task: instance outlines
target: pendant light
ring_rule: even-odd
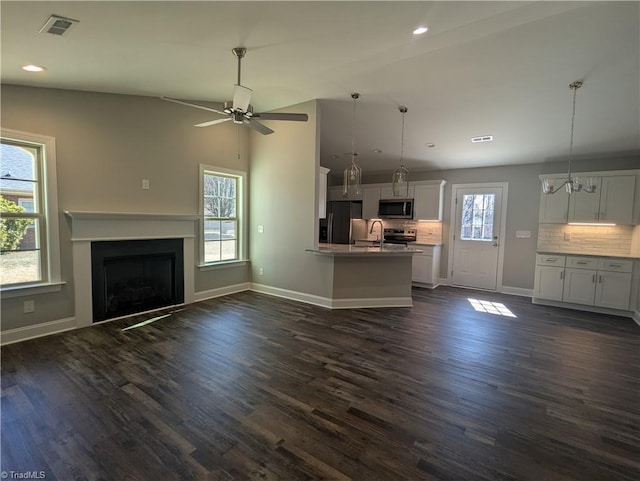
[[[408,110],[406,106],[400,106],[399,109],[402,115],[401,144],[400,167],[394,171],[392,178],[392,182],[393,196],[397,197],[402,195],[405,199],[409,197],[409,172],[403,164],[404,136],[405,115]]]
[[[583,84],[580,80],[570,83],[569,88],[573,90],[573,103],[571,123],[569,152],[568,169],[567,179],[554,189],[553,180],[545,177],[542,182],[542,193],[551,195],[557,193],[564,186],[568,194],[579,192],[592,193],[596,193],[597,187],[592,178],[588,178],[583,186],[581,179],[572,176],[571,167],[572,156],[574,136],[575,112],[576,108],[576,97],[577,91]]]
[[[352,136],[351,165],[344,170],[343,187],[343,195],[347,197],[351,191],[356,194],[360,194],[361,190],[361,168],[356,163],[354,158],[358,155],[355,151],[355,137],[356,115],[356,101],[360,95],[359,93],[352,93],[351,97],[353,100],[353,111]]]

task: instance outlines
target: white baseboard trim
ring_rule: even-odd
[[[257,283],[252,283],[250,290],[260,293],[297,301],[322,307],[331,308],[331,299],[306,293],[304,293]]]
[[[194,292],[194,302],[196,302],[232,294],[249,290],[251,290],[251,283],[247,282],[244,283],[236,284],[208,290],[204,291]]]
[[[514,295],[518,296],[527,297],[533,297],[533,289],[520,288],[507,286],[502,286],[500,292],[504,294]]]
[[[343,309],[366,308],[402,307],[413,307],[412,297],[395,297],[393,298],[373,298],[335,299],[331,301],[331,309]]]
[[[46,336],[72,330],[76,328],[76,317],[69,318],[46,322],[33,325],[6,330],[0,332],[0,345],[6,345]]]
[[[564,308],[588,312],[592,312],[596,313],[626,317],[630,318],[637,322],[634,312],[600,307],[583,305],[549,300],[537,298],[532,298],[532,302],[533,304]]]
[[[331,309],[377,308],[378,307],[413,307],[412,297],[376,298],[355,298],[333,299],[271,286],[253,283],[251,290],[256,292],[314,305]]]
[[[640,311],[636,310],[637,311],[634,311],[632,315],[632,319],[640,326]]]

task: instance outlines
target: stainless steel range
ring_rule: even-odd
[[[393,228],[384,228],[384,242],[390,244],[401,244],[406,245],[411,242],[415,242],[417,234],[415,229]]]

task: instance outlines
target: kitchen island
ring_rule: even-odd
[[[337,244],[322,244],[305,250],[320,257],[321,262],[329,266],[326,282],[330,284],[329,308],[392,307],[412,307],[411,289],[412,283],[412,256],[423,251],[415,248],[396,245],[386,245],[382,247],[360,246]]]

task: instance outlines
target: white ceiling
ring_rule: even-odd
[[[427,170],[539,162],[568,155],[572,92],[567,85],[576,79],[585,81],[577,96],[574,154],[640,152],[640,10],[638,2],[363,2],[164,2],[59,2],[1,1],[2,83],[209,101],[230,100],[236,78],[236,60],[230,49],[241,45],[249,49],[242,65],[242,83],[254,90],[252,102],[257,112],[289,107],[311,99],[322,99],[321,164],[339,173],[350,161],[353,119],[352,92],[358,92],[355,143],[359,163],[365,172],[392,170],[399,166],[402,116],[397,107],[406,105],[404,157],[408,169]],[[63,38],[38,32],[51,13],[80,20]],[[28,74],[19,68],[28,62],[47,66],[43,74]],[[471,136],[494,135],[493,143],[471,144]],[[431,29],[417,38],[411,31],[422,23]],[[202,122],[216,117],[202,110]],[[276,130],[279,122],[264,122]]]

